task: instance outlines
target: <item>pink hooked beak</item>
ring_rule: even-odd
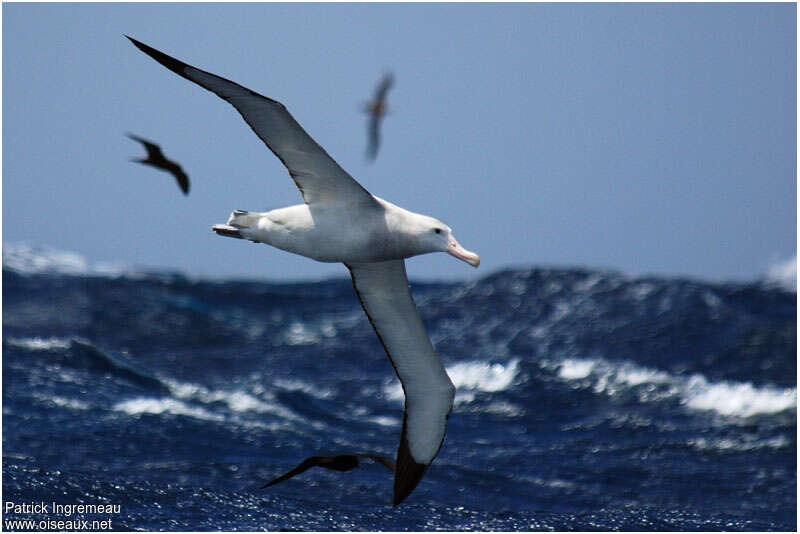
[[[466,262],[474,267],[478,267],[480,263],[480,259],[478,254],[464,249],[451,235],[446,252],[451,255]]]

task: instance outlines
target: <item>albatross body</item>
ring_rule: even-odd
[[[394,505],[401,503],[417,485],[438,452],[444,439],[446,422],[453,405],[454,388],[427,335],[409,290],[404,260],[415,255],[443,251],[476,267],[480,257],[460,246],[449,227],[437,219],[408,211],[370,194],[332,159],[291,116],[283,104],[218,76],[193,67],[128,37],[141,50],[172,71],[216,94],[234,106],[257,135],[287,168],[303,197],[305,203],[262,213],[234,210],[227,223],[212,227],[217,234],[263,243],[322,262],[343,262],[350,271],[356,293],[400,380],[405,393],[403,428],[397,454],[394,485]]]

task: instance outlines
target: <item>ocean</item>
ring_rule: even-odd
[[[392,473],[368,460],[347,473],[316,468],[266,490],[258,487],[311,455],[368,452],[394,457],[402,424],[403,392],[347,278],[295,283],[191,278],[183,274],[87,265],[79,256],[31,246],[3,252],[3,530],[89,529],[178,531],[233,530],[393,531],[668,530],[797,531],[797,290],[766,281],[718,283],[682,278],[630,275],[601,269],[522,267],[494,272],[470,282],[437,283],[412,280],[412,292],[430,336],[458,392],[441,451],[414,492],[399,506],[391,507]]]

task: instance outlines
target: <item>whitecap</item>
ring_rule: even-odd
[[[301,419],[298,415],[269,398],[268,402],[264,401],[245,391],[239,390],[230,391],[217,389],[213,390],[198,384],[186,383],[168,379],[164,381],[174,398],[199,402],[206,404],[223,403],[233,412],[248,412],[269,413],[285,419],[297,420]]]
[[[140,397],[131,400],[119,402],[111,408],[115,411],[120,411],[130,415],[153,414],[167,414],[193,417],[198,419],[216,421],[224,421],[224,416],[213,413],[200,407],[191,406],[180,400],[169,398],[156,398]]]
[[[640,402],[651,402],[677,398],[682,406],[689,410],[712,412],[720,415],[744,418],[764,414],[773,414],[797,407],[797,388],[780,388],[768,385],[756,386],[748,382],[722,381],[712,382],[699,373],[688,376],[674,374],[628,362],[615,362],[600,358],[568,358],[557,362],[541,360],[542,367],[553,370],[556,377],[577,387],[588,388],[599,394],[613,396],[623,392],[633,392]]]
[[[24,242],[3,243],[2,259],[4,269],[9,269],[21,274],[55,274],[80,275],[119,276],[132,270],[129,266],[119,263],[105,262],[90,263],[85,257],[75,252],[60,250],[52,247]]]
[[[708,450],[712,449],[716,450],[745,451],[749,451],[759,449],[778,449],[787,447],[791,444],[791,440],[783,435],[779,435],[768,438],[758,438],[752,435],[748,435],[741,438],[720,438],[708,439],[703,437],[688,439],[689,445],[700,450]]]
[[[511,403],[500,401],[491,402],[483,411],[484,412],[511,418],[518,417],[524,414],[524,410],[520,407]]]
[[[50,396],[38,393],[34,393],[33,397],[41,402],[56,405],[54,406],[75,410],[87,410],[91,408],[90,404],[81,400],[63,397],[54,395]]]
[[[365,419],[369,422],[375,423],[382,426],[391,427],[399,427],[401,423],[399,419],[393,417],[383,416],[375,416]]]
[[[275,379],[274,385],[286,391],[299,391],[310,396],[320,399],[330,398],[334,394],[330,389],[320,388],[298,379]]]
[[[769,386],[756,387],[749,383],[724,382],[712,383],[701,375],[695,374],[688,379],[682,401],[687,407],[698,410],[711,410],[723,415],[745,417],[762,414],[778,413],[788,409],[796,407],[796,388],[777,388]]]
[[[789,259],[775,262],[768,268],[765,280],[766,285],[779,287],[787,291],[797,292],[797,255]]]
[[[51,338],[32,337],[34,338],[8,338],[4,341],[9,345],[14,346],[34,351],[64,350],[69,348],[73,340],[65,338],[49,337]]]
[[[574,285],[574,290],[577,292],[588,292],[592,290],[596,285],[602,281],[604,277],[598,273],[593,273],[582,280],[578,282]]]
[[[647,282],[641,281],[634,284],[630,287],[629,291],[635,300],[640,302],[644,301],[656,290],[656,286],[654,284]]]
[[[288,345],[308,345],[318,343],[320,340],[320,336],[312,331],[303,323],[295,321],[290,326],[286,332],[284,332],[283,337]]]
[[[568,380],[582,379],[587,377],[595,367],[595,362],[588,359],[567,359],[562,362],[558,370],[558,376],[563,379]]]
[[[519,358],[514,358],[505,364],[476,361],[459,362],[447,367],[447,372],[457,389],[463,389],[487,392],[493,392],[508,389],[519,372]]]

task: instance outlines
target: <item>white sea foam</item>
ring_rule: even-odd
[[[90,404],[86,402],[75,399],[71,399],[57,396],[52,396],[49,400],[57,406],[71,409],[76,410],[87,410],[91,408]]]
[[[375,423],[382,426],[391,427],[399,427],[402,422],[398,419],[393,417],[383,416],[374,416],[366,419],[367,421]]]
[[[604,276],[598,273],[593,273],[585,279],[575,284],[574,290],[578,292],[587,292],[592,290],[597,284],[603,280]]]
[[[56,406],[76,410],[87,410],[91,408],[90,404],[81,400],[68,398],[54,395],[50,396],[42,393],[34,392],[33,397],[39,401],[45,403],[51,403]]]
[[[563,379],[568,380],[572,380],[586,378],[591,373],[595,366],[595,361],[584,359],[568,359],[563,361],[558,369],[558,376]]]
[[[204,420],[217,421],[224,421],[224,416],[209,411],[203,408],[190,405],[180,400],[172,398],[162,398],[140,397],[131,400],[119,402],[111,408],[116,411],[121,411],[130,415],[153,414],[160,414],[167,413],[173,415],[182,415]]]
[[[745,435],[741,438],[725,438],[709,439],[701,437],[687,440],[689,444],[697,449],[704,450],[714,449],[719,450],[742,451],[747,451],[766,448],[777,449],[787,447],[791,444],[791,440],[783,435],[779,435],[768,438],[759,438]]]
[[[62,350],[69,348],[72,341],[72,339],[51,337],[49,338],[34,337],[32,338],[9,338],[5,340],[7,344],[29,350],[39,351]]]
[[[3,267],[17,272],[21,274],[40,274],[44,273],[76,275],[120,276],[131,271],[131,267],[123,264],[108,262],[99,262],[91,263],[81,255],[75,252],[61,250],[44,245],[38,245],[27,242],[12,242],[3,244],[2,256],[3,260]]]
[[[502,401],[495,402],[491,402],[484,410],[485,412],[512,418],[521,416],[524,412],[524,409],[511,403]]]
[[[772,264],[768,269],[765,280],[768,285],[772,285],[780,287],[788,291],[797,292],[797,258],[796,255],[788,260],[778,261]]]
[[[631,286],[630,290],[635,300],[639,301],[643,301],[657,288],[654,284],[642,281]]]
[[[320,388],[298,379],[275,379],[274,385],[286,391],[299,391],[310,396],[320,399],[330,398],[334,394],[330,389]]]
[[[458,362],[448,367],[447,372],[456,388],[456,396],[455,403],[458,404],[473,401],[478,392],[494,392],[506,390],[511,386],[519,371],[519,358],[515,358],[505,364],[479,361]]]
[[[700,410],[712,410],[724,415],[746,417],[759,414],[777,413],[795,407],[797,396],[796,388],[755,387],[749,383],[738,383],[730,382],[710,383],[702,375],[696,374],[688,379],[682,401],[689,408]]]
[[[778,413],[797,406],[797,388],[779,388],[772,386],[758,386],[745,382],[722,381],[712,382],[699,373],[688,376],[673,374],[628,362],[614,362],[599,358],[569,358],[556,362],[542,361],[542,365],[553,370],[559,379],[573,383],[578,387],[590,388],[597,393],[613,396],[621,392],[634,391],[640,401],[644,402],[661,400],[669,398],[678,398],[681,404],[690,410],[714,412],[723,416],[746,417],[757,415]]]
[[[233,412],[248,412],[269,413],[285,419],[297,420],[301,418],[293,412],[270,399],[266,402],[245,391],[239,390],[228,391],[215,389],[211,390],[201,385],[181,382],[169,379],[164,381],[174,398],[206,404],[223,403]]]
[[[303,323],[295,321],[289,327],[283,334],[284,339],[288,345],[306,345],[318,343],[320,340],[320,336]]]

